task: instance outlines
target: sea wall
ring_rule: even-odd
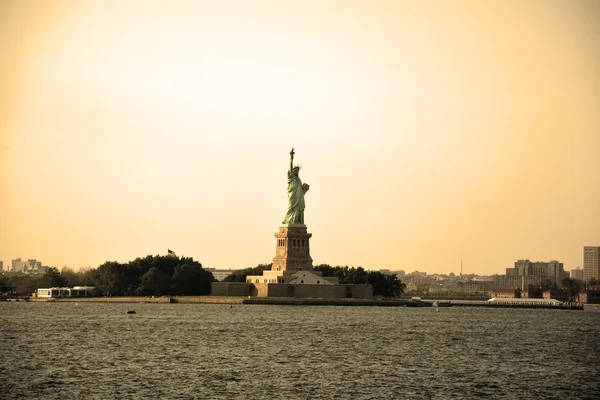
[[[288,297],[253,297],[244,299],[242,303],[244,304],[263,305],[318,305],[351,306],[376,306],[393,307],[414,305],[406,300],[388,300],[366,299],[344,298],[310,298]],[[431,306],[431,303],[422,303],[422,306]]]
[[[245,297],[223,296],[181,296],[169,297],[165,296],[157,297],[133,296],[127,296],[125,297],[94,297],[72,298],[59,298],[43,299],[33,298],[28,301],[35,302],[69,302],[82,303],[86,302],[107,303],[194,303],[217,304],[241,304],[244,298]]]

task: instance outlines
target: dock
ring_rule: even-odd
[[[533,304],[513,303],[490,303],[486,301],[458,300],[417,300],[419,301],[404,299],[378,299],[330,298],[293,298],[261,297],[253,297],[242,300],[242,304],[257,305],[289,305],[354,306],[400,307],[432,307],[437,303],[437,308],[453,307],[505,308],[522,309],[545,309],[568,310],[584,310],[584,305],[573,303],[551,304],[537,303]]]

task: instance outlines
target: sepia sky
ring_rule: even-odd
[[[126,261],[150,254],[165,254],[168,248],[198,260],[206,267],[238,269],[272,261],[275,250],[275,233],[287,209],[286,180],[290,148],[294,146],[301,179],[310,185],[305,215],[314,263],[459,274],[462,257],[465,273],[502,273],[518,259],[563,261],[567,270],[583,265],[583,246],[600,244],[600,3],[596,1],[261,1],[34,1],[4,0],[0,2],[0,257],[6,268],[14,257],[35,258],[50,266],[95,267],[108,260]]]

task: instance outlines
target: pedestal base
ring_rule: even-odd
[[[309,240],[313,234],[307,233],[307,225],[283,225],[275,235],[276,239],[276,254],[273,260],[273,265],[271,271],[286,271],[290,272],[305,271],[313,271],[312,259],[310,253]]]

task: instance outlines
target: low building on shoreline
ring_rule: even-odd
[[[36,296],[39,298],[51,298],[74,297],[92,297],[97,295],[96,287],[86,286],[76,286],[72,288],[64,287],[41,288],[37,289]]]
[[[589,286],[578,294],[578,302],[584,304],[600,304],[600,285],[592,285],[594,286]]]

